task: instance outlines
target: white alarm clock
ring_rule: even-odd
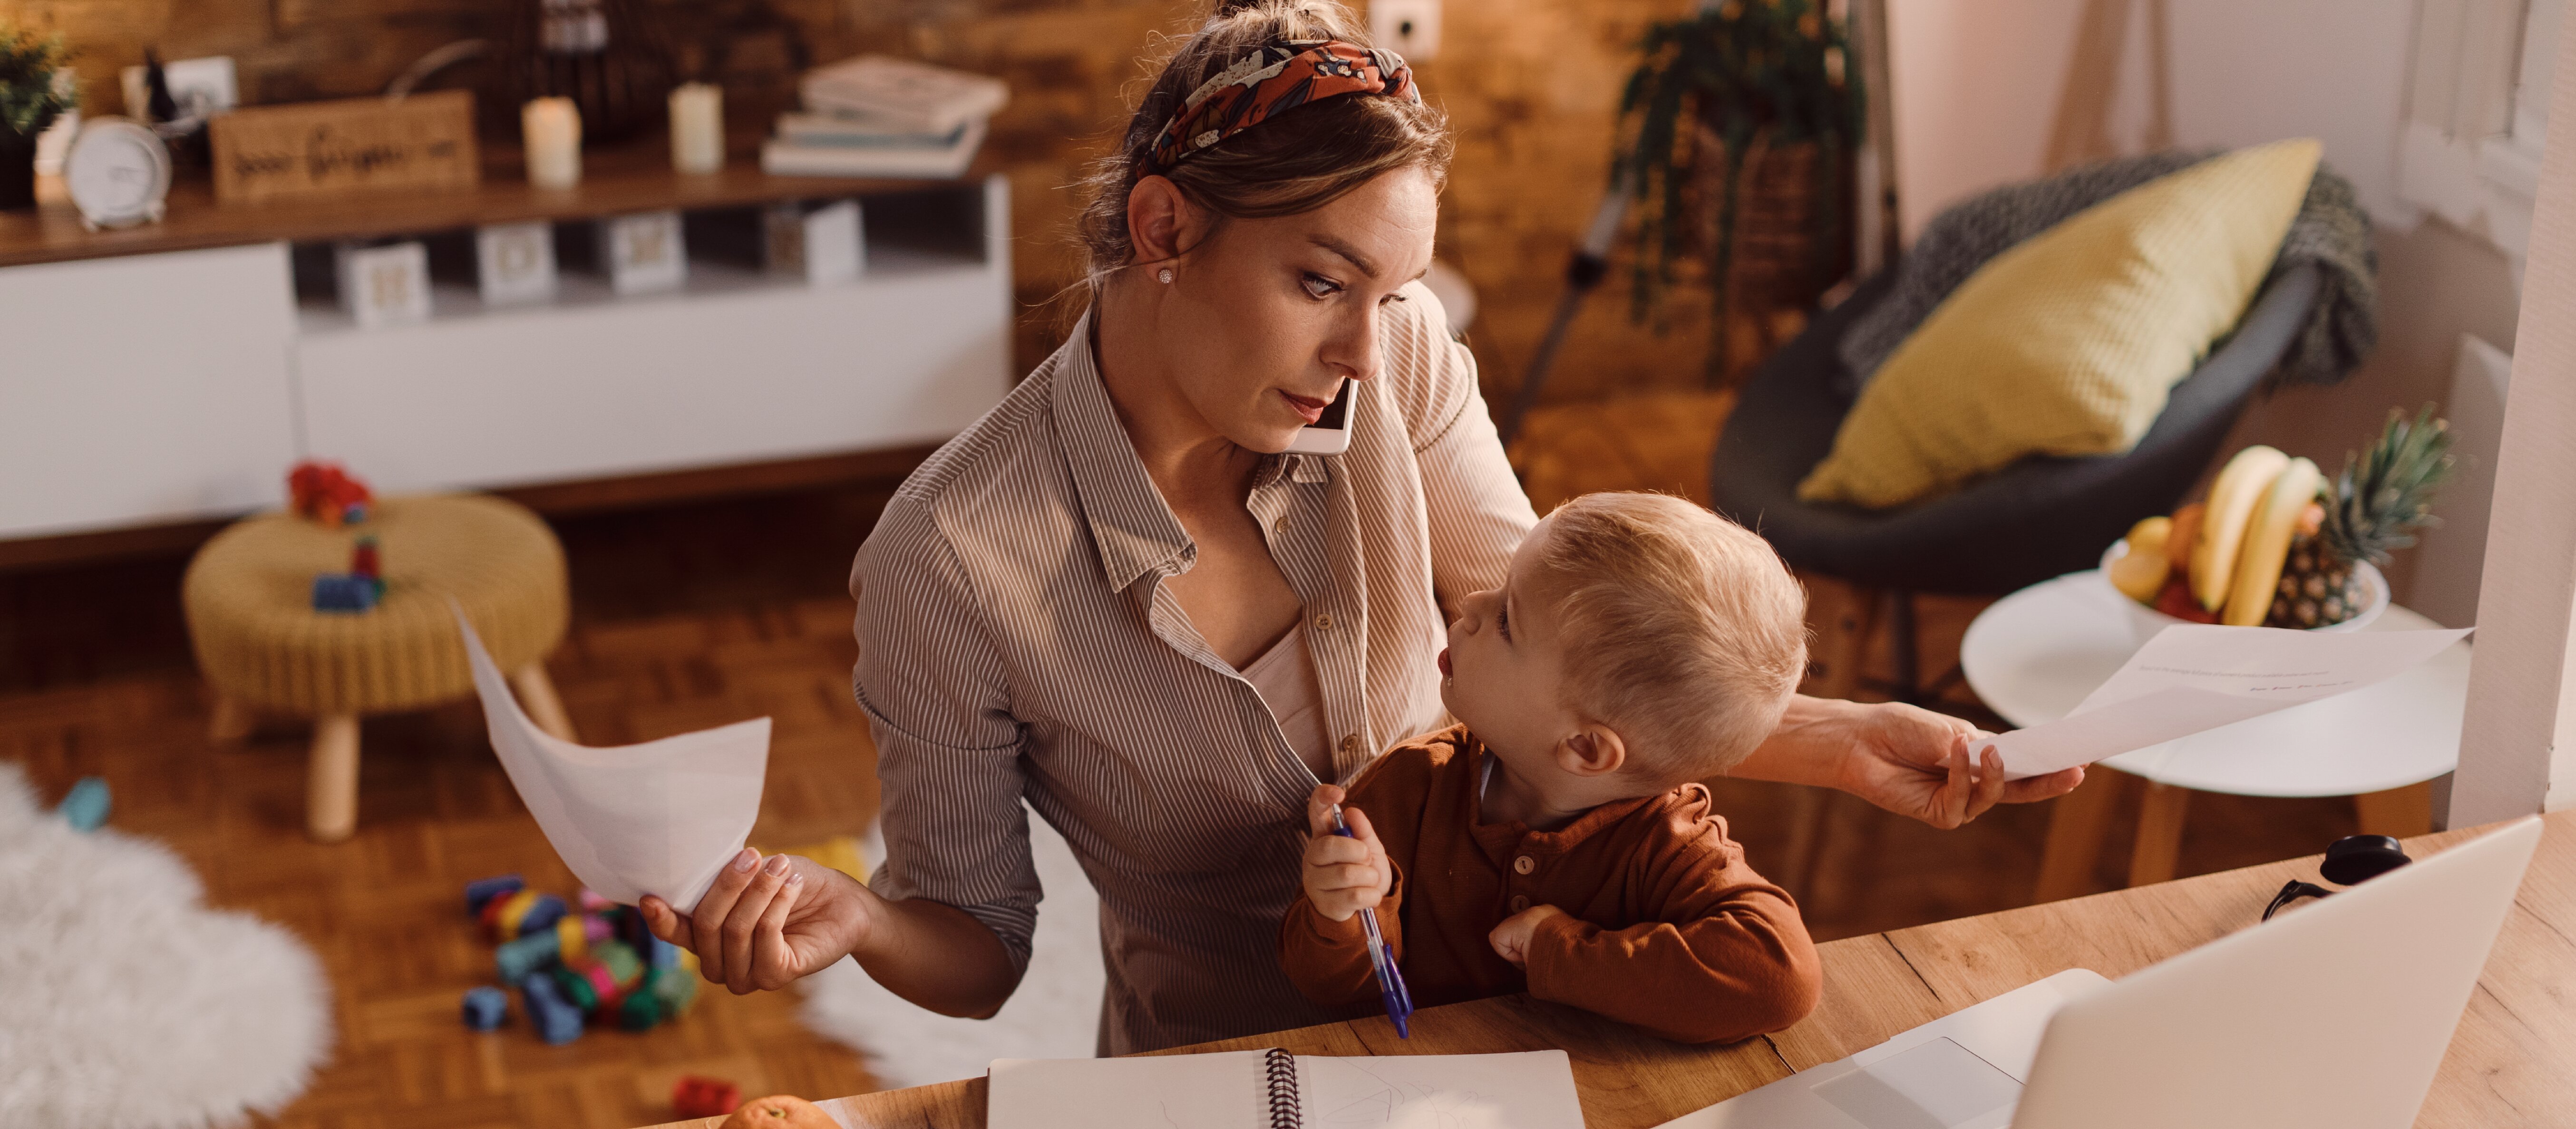
[[[91,229],[123,227],[161,220],[172,177],[172,165],[167,147],[151,129],[128,118],[110,116],[84,121],[62,164],[65,189],[84,221]]]

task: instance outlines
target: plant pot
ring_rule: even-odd
[[[0,127],[0,210],[30,209],[36,205],[34,167],[37,139]]]
[[[1797,326],[1782,327],[1778,314],[1811,312],[1825,291],[1844,278],[1852,267],[1854,156],[1849,152],[1830,153],[1815,141],[1774,145],[1760,134],[1749,144],[1739,173],[1729,259],[1718,274],[1727,167],[1724,141],[1705,125],[1695,135],[1690,195],[1696,244],[1722,294],[1711,365],[1712,383],[1725,387],[1796,332]],[[1734,348],[1734,329],[1740,320],[1755,330],[1751,351]]]

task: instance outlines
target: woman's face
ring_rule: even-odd
[[[1388,305],[1406,300],[1396,291],[1429,269],[1436,225],[1436,195],[1429,175],[1411,168],[1388,171],[1319,209],[1284,217],[1225,220],[1172,264],[1173,282],[1157,282],[1150,262],[1133,277],[1159,294],[1159,344],[1170,361],[1176,390],[1210,429],[1241,448],[1270,454],[1286,450],[1300,429],[1316,421],[1347,379],[1369,380],[1379,373],[1381,320]]]

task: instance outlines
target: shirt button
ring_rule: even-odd
[[[1511,912],[1518,913],[1527,910],[1530,904],[1529,900],[1526,896],[1514,895],[1510,900],[1509,905]]]
[[[1328,612],[1316,616],[1314,623],[1317,630],[1330,630],[1333,625],[1333,618]]]
[[[1531,874],[1535,867],[1535,861],[1531,856],[1522,855],[1515,858],[1512,865],[1516,874],[1525,875]]]
[[[1356,753],[1359,743],[1357,734],[1348,734],[1343,737],[1339,744],[1340,751],[1346,754]]]
[[[1284,515],[1277,519],[1274,525],[1274,530],[1277,534],[1284,535],[1290,530],[1290,518]]]

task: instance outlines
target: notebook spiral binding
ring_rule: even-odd
[[[1294,1056],[1284,1049],[1272,1048],[1266,1054],[1266,1072],[1271,1129],[1301,1129],[1303,1122],[1298,1074]]]

